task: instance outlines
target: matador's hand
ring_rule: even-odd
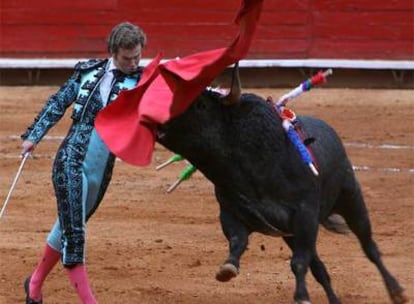
[[[32,141],[28,140],[24,140],[22,144],[22,151],[21,155],[23,156],[27,153],[28,153],[32,152],[35,148],[36,146]]]

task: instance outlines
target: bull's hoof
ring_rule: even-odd
[[[346,234],[350,233],[350,230],[343,217],[338,214],[331,214],[322,224],[326,229],[332,232],[340,234]]]
[[[216,280],[220,281],[221,282],[226,282],[230,280],[238,275],[238,269],[233,264],[227,263],[222,265],[221,265],[219,270],[216,274]]]
[[[392,295],[392,300],[393,304],[402,304],[407,303],[409,302],[409,298],[407,296],[406,297],[402,291],[401,293]]]

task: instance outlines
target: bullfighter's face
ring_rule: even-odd
[[[117,52],[112,54],[112,56],[115,66],[124,73],[126,74],[130,74],[136,71],[138,67],[141,57],[141,53],[142,49],[141,45],[137,45],[137,46],[131,49],[129,49],[119,48]]]

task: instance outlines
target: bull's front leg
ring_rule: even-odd
[[[226,282],[237,276],[239,272],[240,263],[240,259],[242,255],[246,249],[248,244],[248,239],[249,233],[245,226],[240,221],[222,208],[220,210],[220,219],[223,232],[228,241],[229,245],[229,255],[225,262],[220,266],[219,270],[216,274],[216,279],[222,282]]]
[[[288,242],[293,252],[291,263],[291,269],[295,276],[296,282],[296,286],[294,296],[294,303],[301,304],[310,304],[310,300],[306,285],[305,277],[308,271],[310,263],[315,255],[316,253],[316,243],[318,228],[318,216],[316,208],[312,207],[310,201],[302,203],[301,207],[296,211],[292,219],[292,229],[294,236]]]

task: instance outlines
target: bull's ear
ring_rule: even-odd
[[[224,97],[223,98],[222,102],[226,105],[230,105],[239,103],[241,94],[241,83],[239,73],[239,69],[238,62],[236,62],[233,69],[232,74],[232,79],[231,86],[229,94]]]

